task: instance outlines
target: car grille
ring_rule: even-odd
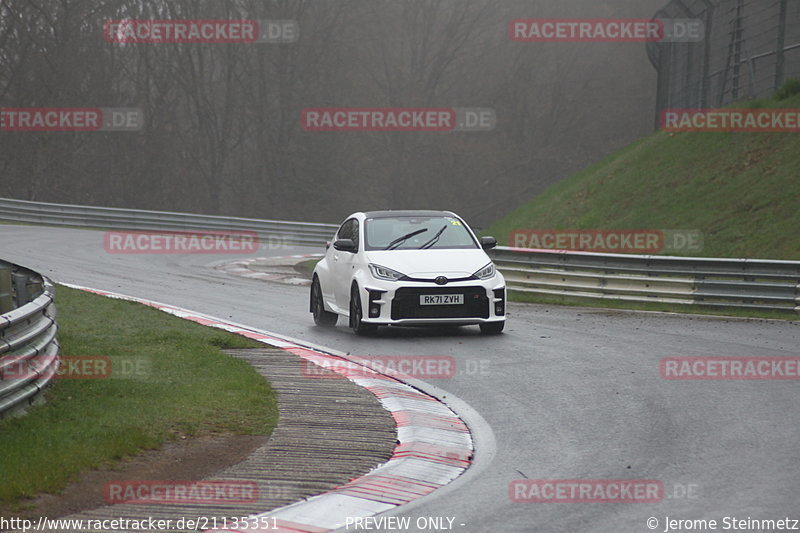
[[[424,318],[489,318],[489,300],[483,287],[424,288],[401,288],[396,291],[392,303],[391,314],[392,320]],[[464,294],[464,305],[420,305],[420,295],[438,295],[441,294]]]

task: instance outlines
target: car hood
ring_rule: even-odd
[[[365,254],[368,261],[395,270],[413,278],[432,279],[438,276],[444,276],[451,279],[468,277],[492,261],[482,249],[451,249],[429,250],[406,250],[370,251]]]

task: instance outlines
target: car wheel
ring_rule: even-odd
[[[504,329],[505,321],[495,322],[483,323],[479,324],[480,329],[482,334],[487,335],[496,335],[502,333],[503,329]]]
[[[311,310],[313,314],[314,321],[317,326],[330,327],[335,326],[338,320],[338,314],[325,311],[321,288],[318,278],[315,277],[312,283],[311,290]]]
[[[364,335],[372,333],[377,330],[377,326],[373,324],[369,324],[362,321],[363,315],[360,297],[357,285],[354,284],[351,291],[349,320],[350,326],[357,335]]]

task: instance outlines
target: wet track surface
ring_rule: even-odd
[[[58,282],[74,283],[173,304],[356,355],[446,355],[455,358],[457,371],[453,377],[426,380],[422,387],[452,403],[474,430],[477,454],[474,468],[451,485],[391,514],[411,518],[408,531],[441,531],[445,528],[417,527],[417,517],[444,518],[443,525],[464,533],[550,531],[618,532],[664,531],[666,519],[716,519],[721,530],[724,517],[764,519],[800,518],[800,444],[797,439],[800,422],[800,392],[796,381],[670,381],[660,377],[661,358],[680,356],[800,356],[799,324],[511,304],[506,334],[495,337],[480,337],[477,327],[438,329],[384,329],[377,337],[356,337],[342,324],[331,331],[314,327],[308,308],[308,289],[230,276],[213,269],[214,264],[242,256],[198,255],[111,255],[103,250],[103,232],[95,231],[2,225],[0,229],[0,257],[40,271]],[[660,503],[514,503],[509,496],[509,483],[521,479],[629,479],[660,480],[666,496]],[[259,256],[318,252],[308,248],[261,250]],[[653,530],[646,525],[651,516],[660,522]]]

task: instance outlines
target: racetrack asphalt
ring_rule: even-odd
[[[476,327],[436,329],[387,329],[374,337],[356,337],[343,324],[332,330],[316,328],[308,311],[308,289],[225,275],[212,266],[246,256],[198,255],[119,255],[105,253],[101,231],[6,225],[0,227],[0,257],[46,274],[56,282],[74,283],[160,301],[362,356],[452,356],[456,363],[456,375],[441,379],[423,379],[417,385],[447,401],[472,427],[476,448],[476,464],[456,482],[390,514],[411,518],[406,531],[510,532],[549,531],[617,532],[664,531],[666,519],[716,519],[720,530],[726,517],[761,519],[800,518],[800,444],[798,438],[800,394],[797,381],[674,381],[661,378],[660,359],[679,356],[800,357],[799,323],[512,304],[505,335],[481,337]],[[509,496],[509,484],[523,478],[538,480],[660,480],[665,496],[659,503],[516,503]],[[320,252],[311,248],[260,250],[258,256]],[[371,531],[402,531],[374,525]],[[657,527],[648,529],[648,518],[657,518]],[[426,517],[441,519],[433,527]]]

